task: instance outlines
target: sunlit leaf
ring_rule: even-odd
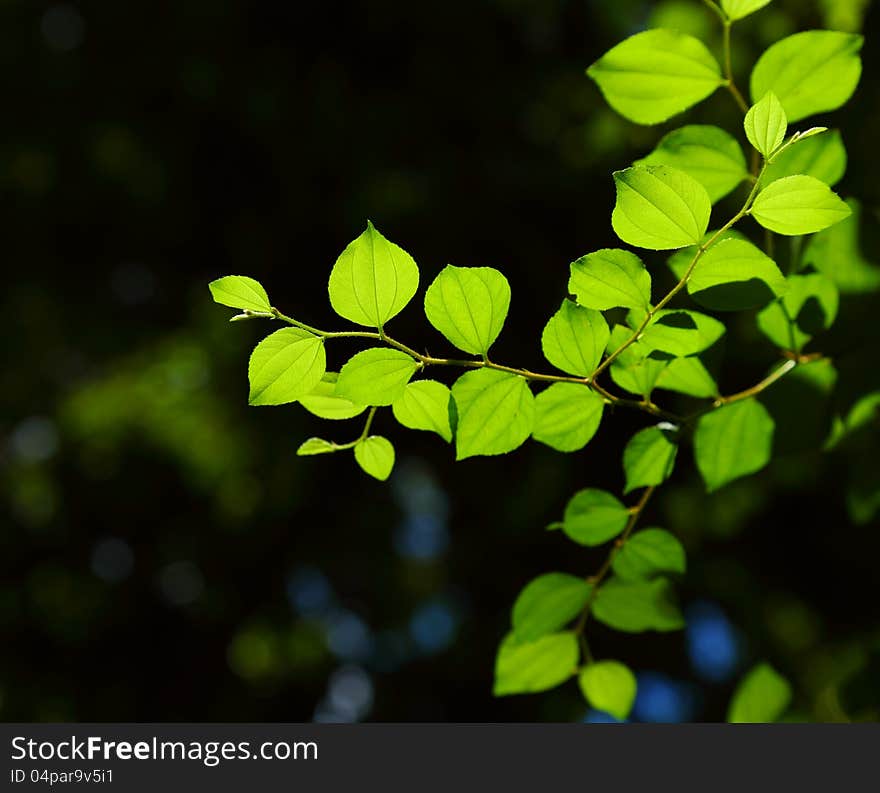
[[[592,438],[600,425],[605,402],[603,398],[586,386],[572,383],[555,383],[537,395],[535,399],[535,421],[533,433],[534,439],[562,452],[572,452],[582,449]]]
[[[635,700],[637,689],[637,682],[635,676],[628,667],[618,661],[605,660],[591,663],[582,670],[579,676],[579,685],[586,700],[594,708],[609,714],[620,721],[625,720],[629,715]]]
[[[558,369],[573,375],[583,377],[591,375],[600,362],[609,338],[610,332],[606,321],[600,312],[582,307],[569,300],[565,300],[560,308],[547,323],[542,334],[542,349],[547,360]]]
[[[521,591],[514,604],[512,614],[513,631],[519,641],[533,641],[544,635],[558,630],[572,620],[583,610],[592,588],[583,578],[561,573],[547,573],[533,580]]]
[[[375,406],[390,405],[402,395],[406,386],[418,367],[412,357],[398,350],[387,348],[371,348],[355,354],[341,369],[336,386],[336,394],[359,404]]]
[[[651,630],[664,632],[684,628],[684,620],[673,596],[672,587],[668,580],[662,578],[628,581],[614,577],[599,588],[592,604],[592,612],[596,619],[609,627],[619,631],[636,633]]]
[[[546,635],[532,642],[520,641],[511,631],[501,643],[496,659],[493,694],[497,696],[542,692],[555,687],[573,676],[576,670],[579,652],[577,639],[573,632],[565,632]]]
[[[252,352],[249,363],[248,372],[250,386],[249,405],[277,405],[293,402],[308,394],[315,388],[325,372],[326,360],[323,339],[298,328],[284,328],[273,333],[261,341]]]
[[[590,546],[600,545],[615,537],[624,530],[630,515],[629,511],[614,495],[602,490],[589,488],[580,491],[568,502],[564,515],[562,529],[569,538],[580,544]]]
[[[448,442],[452,441],[452,432],[450,420],[450,406],[451,392],[447,386],[432,380],[420,380],[407,384],[402,395],[392,403],[392,412],[399,423],[410,429],[431,431],[435,432]]]
[[[271,306],[266,290],[259,282],[249,277],[233,275],[220,278],[210,282],[209,288],[215,302],[227,306],[244,310],[263,312],[271,312]]]
[[[574,294],[579,304],[590,309],[605,310],[617,307],[648,309],[650,303],[651,291],[651,277],[641,259],[631,252],[618,249],[603,249],[582,257],[570,265],[569,292]]]
[[[359,441],[354,448],[354,457],[359,466],[369,475],[381,481],[385,480],[390,476],[395,460],[395,453],[393,445],[385,438],[381,436],[370,436]]]
[[[657,426],[644,429],[635,434],[626,445],[623,454],[623,463],[626,479],[624,494],[638,488],[659,485],[669,477],[673,469],[678,447],[674,439],[674,432],[664,427]]]
[[[628,580],[652,578],[662,574],[680,574],[686,571],[686,557],[684,549],[676,537],[663,529],[649,528],[633,534],[613,558],[612,569],[619,578]]]
[[[750,214],[764,227],[779,234],[795,236],[818,232],[843,220],[850,215],[850,208],[824,183],[805,174],[783,178],[769,184],[756,196]]]
[[[762,663],[752,668],[738,686],[731,701],[726,720],[731,723],[774,723],[781,717],[791,701],[792,693],[790,683],[768,664]]]

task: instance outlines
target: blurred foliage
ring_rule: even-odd
[[[332,316],[321,295],[332,261],[369,216],[414,254],[428,281],[446,262],[500,266],[514,287],[511,320],[496,357],[537,366],[536,335],[558,303],[570,260],[613,242],[607,220],[614,197],[609,172],[645,155],[664,129],[637,128],[614,116],[583,74],[584,67],[621,37],[653,24],[673,25],[706,36],[717,52],[720,34],[699,2],[496,0],[485,2],[290,4],[198,1],[176,4],[6,1],[0,5],[3,69],[11,109],[0,149],[0,184],[6,209],[4,258],[11,273],[0,298],[8,342],[0,382],[0,627],[9,650],[0,661],[0,718],[32,720],[578,720],[586,715],[575,685],[546,697],[491,699],[491,662],[513,594],[541,569],[589,569],[591,551],[575,560],[545,524],[584,483],[619,488],[623,473],[604,463],[640,425],[625,415],[579,455],[564,456],[531,445],[506,465],[479,459],[456,466],[427,438],[408,436],[393,481],[380,486],[341,461],[298,462],[292,452],[315,426],[293,409],[248,411],[240,361],[259,331],[231,333],[210,305],[205,283],[222,272],[246,272],[272,285],[277,302],[319,325]],[[652,516],[678,532],[693,563],[685,580],[688,633],[643,639],[598,632],[594,647],[607,657],[623,652],[639,671],[637,718],[721,720],[737,676],[763,657],[792,681],[801,719],[880,719],[880,638],[873,572],[878,546],[877,402],[856,402],[856,396],[878,390],[876,292],[848,294],[821,351],[835,357],[836,386],[809,377],[792,382],[775,418],[788,413],[790,449],[766,474],[705,497],[696,479],[678,475]],[[880,131],[877,48],[868,46],[862,85],[852,106],[832,119],[844,132],[851,164],[840,190],[862,201],[860,251],[866,263],[878,262],[880,190],[873,147]],[[870,30],[878,9],[863,0],[781,0],[741,26],[733,58],[742,76],[767,44],[795,30],[823,26]],[[736,356],[721,375],[724,390],[754,382],[773,359],[745,314],[737,328]],[[720,94],[692,116],[731,124],[737,109]],[[801,437],[802,424],[834,430],[834,450],[825,458],[815,451],[825,437]],[[418,339],[417,326],[400,317],[401,337]]]

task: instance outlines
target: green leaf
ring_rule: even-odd
[[[774,723],[781,717],[791,701],[792,693],[790,683],[767,663],[760,663],[751,669],[736,689],[728,710],[727,721],[731,723]]]
[[[583,609],[593,588],[581,578],[563,573],[549,573],[532,580],[521,592],[513,605],[512,618],[513,631],[518,641],[529,642],[556,631],[575,618]]]
[[[586,386],[573,383],[555,383],[540,393],[535,399],[535,422],[532,435],[535,439],[561,452],[572,452],[582,449],[594,436],[601,422],[605,402],[603,398]]]
[[[721,0],[721,5],[730,20],[735,21],[743,18],[768,5],[772,0]]]
[[[637,689],[636,678],[629,668],[620,662],[609,660],[604,660],[587,665],[579,674],[579,685],[586,700],[593,708],[609,714],[620,721],[624,721],[629,715],[635,700]]]
[[[676,357],[690,356],[706,350],[717,342],[726,331],[724,324],[712,317],[698,312],[686,310],[660,310],[654,317],[643,333],[640,342],[644,349],[660,351]]]
[[[497,270],[486,267],[458,267],[447,265],[429,287],[425,295],[424,305],[426,315],[431,325],[446,337],[456,347],[471,354],[485,356],[501,331],[508,312],[510,301],[510,287],[505,277]]]
[[[605,310],[617,307],[649,309],[651,293],[651,277],[641,259],[631,252],[618,249],[603,249],[582,257],[570,265],[569,292],[573,294],[581,306],[597,310]]]
[[[774,430],[774,422],[767,410],[753,397],[712,410],[699,418],[694,437],[694,450],[697,465],[709,493],[737,479],[756,472],[765,467],[771,458]]]
[[[587,74],[596,82],[609,105],[626,118],[637,123],[650,125],[663,122],[691,107],[711,95],[723,82],[719,64],[703,43],[694,37],[671,30],[655,29],[635,34],[610,50],[587,70]]]
[[[861,60],[859,56],[863,41],[862,36],[832,31],[816,30],[794,34],[775,43],[765,51],[758,61],[751,75],[751,95],[754,102],[770,91],[774,92],[784,107],[790,124],[812,115],[834,110],[845,104],[854,92],[861,75]]]
[[[559,309],[548,322],[542,334],[542,347],[545,357],[552,365],[569,374],[584,377],[591,375],[600,362],[610,335],[607,323],[600,312],[582,307],[566,299]]]
[[[699,250],[696,245],[676,251],[668,257],[667,264],[678,281],[684,276]],[[710,240],[715,239],[713,246],[728,239],[749,240],[744,234],[734,229],[730,229],[722,232],[708,231],[700,242],[705,246]]]
[[[381,436],[370,436],[359,441],[354,448],[354,457],[359,466],[369,475],[381,481],[387,480],[393,468],[395,460],[395,453],[393,445],[385,438]]]
[[[768,306],[757,315],[757,325],[767,338],[779,347],[787,350],[800,351],[814,336],[831,327],[837,315],[839,303],[838,291],[831,280],[819,273],[793,275],[788,277],[789,289],[780,300]]]
[[[619,631],[636,633],[651,630],[664,632],[683,628],[685,623],[680,611],[674,601],[672,587],[668,580],[661,578],[650,580],[625,581],[615,577],[610,580],[599,588],[592,604],[592,612],[596,619],[611,628]]]
[[[846,294],[861,294],[877,291],[880,287],[880,267],[865,258],[860,245],[860,226],[863,207],[855,200],[851,198],[847,203],[851,210],[851,216],[840,223],[811,237],[803,253],[803,264],[814,268],[832,281],[840,292]]]
[[[650,579],[662,574],[683,574],[686,569],[686,557],[684,549],[676,537],[663,529],[649,528],[633,534],[613,558],[612,569],[619,578],[627,580]]]
[[[338,378],[338,373],[326,372],[313,390],[307,395],[300,398],[300,404],[311,413],[319,418],[333,420],[342,420],[352,418],[360,414],[366,409],[365,405],[356,404],[351,401],[336,394],[336,385]]]
[[[673,430],[664,425],[660,425],[641,430],[630,439],[623,453],[623,465],[626,477],[625,494],[637,488],[659,485],[671,475],[678,448]]]
[[[235,275],[219,278],[209,283],[209,289],[215,302],[230,307],[246,310],[262,312],[271,312],[272,307],[265,289],[259,282],[249,277]]]
[[[534,398],[525,379],[517,375],[490,369],[480,369],[463,374],[452,386],[452,393],[458,416],[456,435],[456,459],[461,460],[478,455],[495,455],[507,453],[517,448],[528,438],[534,428],[535,414]]]
[[[613,381],[622,389],[641,396],[649,396],[661,374],[667,367],[668,361],[650,357],[651,350],[638,342],[634,342],[611,364],[610,373]],[[632,335],[633,330],[618,324],[612,331],[607,350],[609,354],[617,349]]]
[[[566,506],[562,529],[569,538],[582,545],[591,546],[601,545],[620,534],[624,529],[630,516],[629,510],[614,496],[606,491],[588,488],[580,491],[573,496]]]
[[[447,386],[432,380],[418,380],[407,385],[402,395],[392,403],[392,411],[399,424],[411,429],[431,431],[435,432],[448,442],[452,441],[452,432],[450,420],[450,408],[451,392]]]
[[[665,166],[636,166],[614,173],[617,196],[616,204],[612,214],[612,224],[615,232],[621,240],[633,246],[655,250],[675,249],[697,244],[707,230],[711,212],[711,204],[708,193],[702,185],[684,172]]]
[[[269,335],[256,346],[251,355],[248,370],[250,387],[249,405],[277,405],[293,402],[308,394],[315,388],[325,372],[326,358],[323,339],[298,328],[284,328]]]
[[[807,175],[797,175],[780,179],[770,184],[762,190],[755,199],[750,212],[757,222],[771,231],[788,236],[797,236],[817,232],[843,220],[850,215],[850,209],[825,183]]]
[[[744,122],[745,133],[752,146],[767,159],[784,141],[788,126],[786,114],[781,102],[773,91],[768,91],[763,98],[751,107],[746,114]]]
[[[321,438],[313,437],[303,442],[296,451],[297,456],[312,456],[321,454],[332,453],[338,451],[338,445],[334,443]]]
[[[773,260],[750,242],[737,239],[725,239],[710,247],[696,266],[687,284],[688,292],[697,303],[712,310],[721,311],[739,311],[762,307],[787,291],[788,285],[785,278]]]
[[[329,294],[332,307],[342,317],[360,325],[380,328],[403,309],[416,293],[419,281],[418,267],[412,257],[400,247],[386,239],[369,221],[366,230],[345,248],[332,269],[329,281]]]
[[[495,696],[543,692],[559,685],[574,675],[577,666],[579,653],[577,638],[572,632],[565,632],[547,635],[532,642],[522,642],[511,632],[502,641],[496,658],[494,687],[493,692]]]
[[[654,150],[647,156],[633,164],[641,166],[664,165],[677,169],[689,175],[705,188],[713,204],[727,195],[749,176],[748,166],[741,147],[734,137],[718,127],[707,125],[688,125],[665,135]]]
[[[830,186],[834,185],[842,179],[846,171],[847,163],[847,154],[839,130],[833,130],[828,132],[803,139],[779,152],[768,165],[762,178],[762,184],[765,185],[789,176],[800,175],[810,176]]]
[[[336,394],[357,403],[372,406],[389,406],[402,395],[408,382],[418,368],[416,361],[407,354],[394,349],[384,348],[370,348],[354,355],[342,368],[339,374],[336,386]]]
[[[700,359],[696,357],[687,357],[673,359],[660,373],[656,380],[656,388],[675,392],[698,398],[714,398],[719,396],[719,389],[714,379]]]

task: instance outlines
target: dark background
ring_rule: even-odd
[[[339,3],[220,2],[216,0],[53,3],[7,0],[0,4],[0,52],[5,113],[0,151],[4,280],[0,297],[5,359],[0,375],[0,714],[3,720],[248,721],[280,720],[495,721],[592,719],[573,683],[548,695],[492,699],[492,661],[515,595],[527,580],[548,569],[587,574],[603,557],[543,530],[580,486],[621,487],[620,449],[646,417],[619,412],[582,453],[564,456],[531,442],[511,456],[458,463],[437,437],[403,431],[384,410],[376,427],[395,441],[399,462],[390,484],[369,480],[345,457],[297,459],[294,448],[310,434],[349,440],[359,423],[326,426],[296,407],[250,409],[245,405],[247,352],[270,328],[256,323],[226,324],[230,312],[210,302],[207,281],[234,272],[259,278],[280,310],[320,327],[335,327],[325,283],[335,258],[369,219],[416,258],[425,287],[446,263],[497,266],[513,286],[511,313],[494,353],[496,360],[541,369],[539,331],[565,295],[569,261],[611,245],[612,172],[650,150],[664,129],[635,127],[609,111],[583,69],[619,40],[651,24],[700,33],[720,53],[717,22],[699,2],[511,0]],[[766,658],[795,683],[797,719],[878,718],[877,520],[851,521],[853,487],[877,493],[876,437],[847,453],[817,454],[832,417],[875,379],[876,295],[846,296],[837,328],[811,347],[834,356],[841,375],[833,399],[796,377],[766,399],[778,419],[777,459],[768,471],[704,498],[687,452],[645,521],[675,530],[689,549],[690,569],[680,588],[690,628],[684,634],[625,636],[592,626],[593,651],[628,661],[641,675],[635,719],[721,720],[735,680],[754,661]],[[878,10],[858,1],[779,2],[736,26],[734,59],[741,86],[762,49],[784,35],[810,27],[862,28],[868,33],[862,86],[848,108],[820,121],[842,127],[851,162],[840,192],[864,201],[865,245],[870,248],[880,195],[876,157],[880,64],[871,30]],[[745,314],[731,319],[731,349],[719,376],[725,393],[758,381],[777,355]],[[438,354],[446,348],[418,310],[418,298],[393,324],[394,336]],[[720,91],[687,118],[737,129],[740,120],[730,96]],[[648,258],[658,287],[672,282],[661,257]],[[330,352],[334,369],[357,347],[341,344]]]

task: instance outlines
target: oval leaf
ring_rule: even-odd
[[[758,248],[747,241],[731,238],[719,242],[708,249],[695,268],[687,284],[688,291],[695,301],[706,308],[718,311],[738,311],[762,307],[787,291],[788,283],[776,264]]]
[[[652,578],[661,574],[669,574],[684,573],[686,568],[686,557],[684,549],[676,537],[670,533],[661,529],[649,528],[633,534],[613,558],[612,569],[619,578],[628,580]]]
[[[847,154],[839,130],[832,130],[825,133],[803,139],[779,152],[765,170],[761,183],[765,185],[788,176],[803,175],[811,176],[832,187],[844,177],[847,166]]]
[[[556,631],[577,616],[583,609],[589,597],[592,587],[581,578],[563,573],[548,573],[533,580],[524,588],[515,601],[512,613],[513,630],[518,640],[525,641],[533,641],[544,635]]]
[[[823,30],[815,30],[795,34],[775,43],[764,52],[755,66],[751,76],[751,94],[753,102],[759,100],[769,91],[773,91],[784,107],[789,123],[793,123],[812,115],[834,110],[842,106],[853,94],[861,76],[862,65],[859,55],[864,39],[859,35]]]
[[[698,103],[713,93],[723,82],[719,64],[703,43],[694,37],[671,30],[656,29],[637,33],[614,47],[588,69],[587,74],[596,82],[609,105],[626,118],[640,124],[655,124],[660,123]]]
[[[374,406],[389,406],[402,395],[407,384],[418,368],[417,363],[407,354],[397,350],[386,348],[371,348],[356,354],[342,367],[336,385],[336,394],[358,404]]]
[[[369,475],[381,481],[385,481],[389,477],[395,463],[395,453],[392,443],[382,436],[370,436],[359,441],[354,448],[354,457],[359,466]]]
[[[555,383],[540,393],[535,399],[535,420],[533,438],[561,452],[573,452],[581,449],[592,439],[601,422],[605,402],[603,398],[586,386],[573,383]]]
[[[547,360],[554,366],[563,371],[576,376],[585,377],[591,375],[600,362],[609,339],[610,333],[607,323],[600,312],[580,306],[566,299],[557,313],[549,320],[542,334],[542,349]]]
[[[360,325],[380,328],[403,309],[416,293],[419,281],[418,267],[412,257],[400,247],[386,239],[369,221],[366,230],[345,248],[332,269],[329,281],[329,294],[332,307],[342,317]]]
[[[535,414],[534,398],[525,379],[517,375],[490,369],[481,369],[463,374],[451,388],[458,416],[456,435],[456,459],[460,460],[479,455],[495,455],[507,453],[517,448],[528,438],[534,428]]]
[[[697,466],[704,480],[707,491],[711,492],[739,478],[759,471],[770,461],[775,427],[773,419],[764,407],[753,397],[714,410],[699,418],[694,437],[694,450]]]
[[[342,420],[351,418],[361,414],[367,406],[356,404],[345,398],[336,395],[336,385],[338,378],[338,373],[326,372],[315,388],[307,395],[300,398],[299,402],[304,408],[317,417],[332,420]]]
[[[790,683],[768,664],[762,663],[751,669],[736,689],[727,714],[727,721],[731,723],[774,723],[783,715],[791,700],[792,693]]]
[[[399,423],[410,429],[431,431],[435,432],[448,442],[452,441],[452,431],[450,421],[450,408],[451,392],[447,386],[432,380],[418,380],[407,385],[402,395],[392,403],[392,412]]]
[[[707,229],[711,212],[711,203],[705,188],[698,182],[683,172],[666,166],[635,166],[614,174],[617,193],[617,200],[612,216],[614,230],[621,240],[637,247],[658,250],[678,249],[699,243]]]
[[[621,722],[629,716],[636,697],[637,683],[635,676],[628,667],[617,661],[605,660],[590,664],[582,670],[579,676],[579,685],[586,700],[593,708],[609,714]]]
[[[496,697],[515,694],[537,693],[548,690],[564,682],[575,674],[579,652],[577,638],[572,632],[557,633],[544,636],[532,642],[521,641],[511,631],[500,644],[495,665],[495,676],[493,692]]]
[[[614,496],[606,491],[589,488],[580,491],[571,498],[566,507],[562,527],[565,534],[574,541],[582,545],[593,546],[601,545],[620,534],[624,529],[630,516],[629,510]]]
[[[592,604],[592,613],[598,621],[616,630],[635,633],[653,630],[662,632],[682,629],[685,623],[680,611],[674,600],[672,586],[668,580],[661,578],[650,580],[625,581],[615,577],[599,588]]]
[[[641,259],[631,252],[618,249],[604,249],[582,257],[570,265],[569,292],[573,294],[581,306],[601,311],[617,307],[644,309],[649,309],[651,293],[651,277]]]
[[[730,20],[735,21],[743,18],[768,5],[772,0],[721,0],[721,5]]]
[[[704,186],[713,204],[730,193],[749,176],[748,166],[741,147],[735,138],[720,128],[709,125],[689,125],[666,134],[654,150],[646,157],[637,161],[635,165],[664,165],[683,171]]]
[[[714,398],[719,396],[719,389],[714,379],[700,359],[696,357],[687,357],[673,359],[660,373],[656,380],[656,388],[675,392],[698,398]]]
[[[215,302],[230,307],[246,310],[262,312],[271,312],[271,305],[265,289],[259,282],[249,277],[235,275],[219,278],[209,283],[209,289]]]
[[[771,231],[788,236],[797,236],[818,232],[850,216],[850,208],[824,183],[807,175],[796,175],[777,180],[760,191],[751,208],[751,214],[757,222]]]
[[[425,313],[431,325],[446,337],[456,347],[471,354],[485,356],[501,331],[508,312],[510,301],[510,287],[505,277],[497,270],[486,267],[456,267],[448,264],[426,291],[424,303]]]
[[[671,475],[674,465],[678,447],[674,439],[674,433],[664,427],[656,426],[639,431],[631,438],[623,451],[623,463],[626,479],[625,494],[637,488],[659,485]]]
[[[248,371],[250,387],[249,405],[278,405],[293,402],[308,394],[315,388],[325,372],[326,360],[323,339],[298,328],[284,328],[273,333],[261,341],[255,348],[250,357]]]
[[[747,138],[754,148],[767,159],[783,142],[787,131],[788,123],[784,108],[775,93],[768,91],[761,100],[751,107],[745,115],[744,126]]]
[[[792,275],[787,279],[788,289],[781,300],[766,307],[757,317],[758,327],[767,338],[782,349],[799,351],[817,334],[831,327],[837,315],[839,304],[839,292],[830,279],[819,273],[811,273],[804,275]]]
[[[300,445],[296,453],[299,456],[312,456],[316,455],[336,452],[338,448],[337,444],[321,438],[314,437],[308,439]]]
[[[706,350],[717,342],[726,331],[724,324],[712,317],[698,312],[683,310],[660,310],[654,317],[641,336],[640,343],[645,350],[662,352],[677,357],[690,356]]]

